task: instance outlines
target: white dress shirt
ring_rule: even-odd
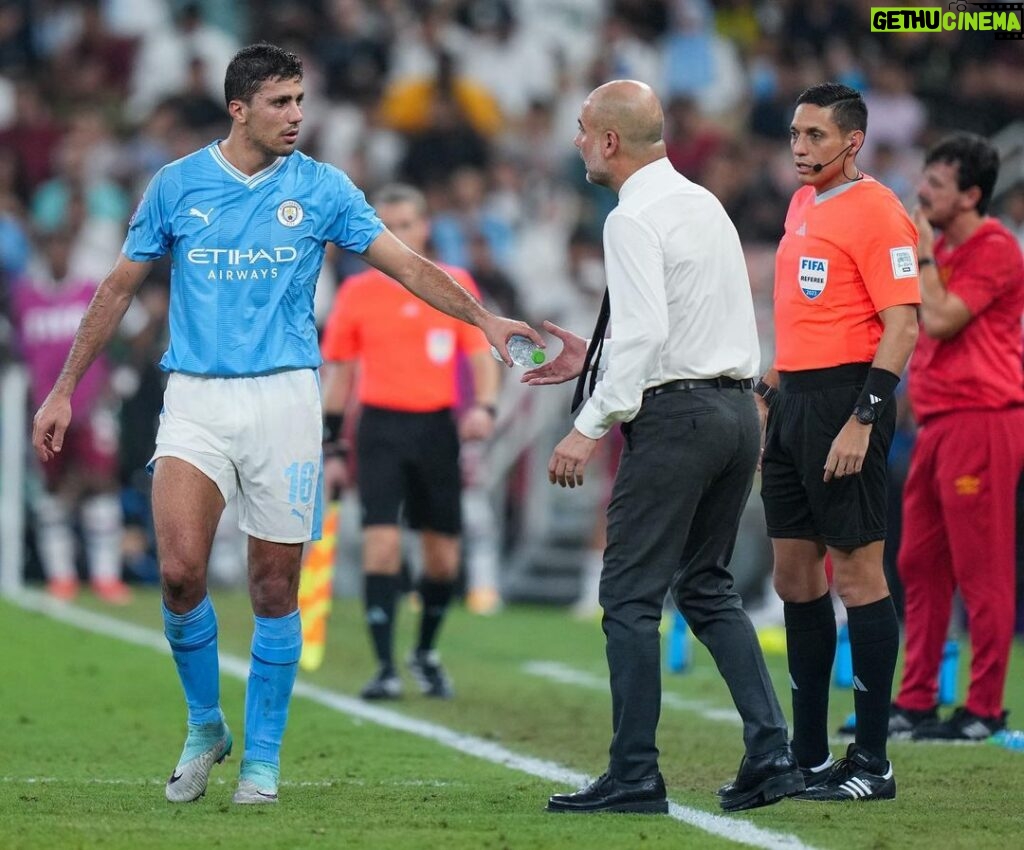
[[[676,172],[666,157],[637,170],[620,186],[618,207],[608,216],[604,228],[604,250],[611,309],[610,332],[602,358],[607,366],[593,393],[575,420],[575,428],[588,437],[599,439],[616,423],[633,420],[641,407],[643,390],[675,380],[724,377],[743,379],[757,376],[760,357],[752,298],[744,256],[735,227],[715,196]]]

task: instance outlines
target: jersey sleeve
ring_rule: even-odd
[[[334,206],[334,213],[327,225],[326,239],[348,250],[358,253],[363,253],[383,230],[384,226],[373,209],[366,200],[364,193],[341,171],[331,166],[324,165],[322,173],[322,185],[332,199]]]
[[[166,168],[157,172],[149,183],[138,206],[130,219],[126,238],[121,251],[129,260],[140,262],[154,260],[167,254],[171,247],[172,237],[167,221],[167,206],[165,199],[168,179]]]
[[[977,252],[974,262],[958,266],[948,283],[948,291],[962,299],[973,317],[979,315],[1010,286],[1020,279],[1022,262],[1020,250],[1013,240],[995,232],[987,236]]]
[[[461,321],[456,321],[457,345],[458,349],[467,354],[474,354],[482,351],[489,352],[490,344],[482,331],[474,325]],[[457,282],[478,300],[480,300],[479,288],[469,272],[461,269],[447,269]]]
[[[357,359],[360,350],[358,328],[358,322],[354,320],[356,305],[356,291],[359,285],[350,279],[343,283],[339,290],[327,322],[321,344],[321,352],[325,361],[343,361]]]
[[[875,194],[870,199],[870,206],[866,205],[859,210],[859,219],[852,231],[849,252],[863,280],[869,296],[877,312],[896,305],[921,303],[917,259],[917,228],[896,197],[890,194]]]

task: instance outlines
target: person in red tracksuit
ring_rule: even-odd
[[[1014,626],[1016,488],[1024,466],[1024,378],[1021,324],[1024,311],[1024,260],[1015,238],[1001,223],[985,215],[998,172],[998,154],[988,141],[975,136],[959,135],[943,140],[927,154],[915,220],[918,225],[922,331],[910,364],[909,391],[913,412],[920,426],[904,491],[902,537],[897,568],[905,589],[905,664],[901,686],[890,714],[890,734],[910,732],[914,739],[983,740],[1006,726],[1003,698]],[[941,721],[936,712],[937,674],[947,633],[954,589],[959,588],[967,611],[972,652],[971,675],[966,704]],[[942,229],[942,235],[934,240],[932,226]]]

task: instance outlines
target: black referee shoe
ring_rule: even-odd
[[[848,747],[847,757],[836,761],[824,782],[808,789],[795,799],[822,802],[843,802],[888,800],[896,798],[896,784],[891,762],[878,759],[854,743]]]

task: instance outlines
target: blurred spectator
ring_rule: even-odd
[[[703,183],[702,176],[708,161],[718,152],[724,141],[724,133],[710,121],[704,120],[693,97],[675,96],[668,102],[665,114],[666,126],[665,136],[668,157],[674,168],[692,181]]]
[[[443,262],[465,268],[470,265],[470,244],[473,238],[479,235],[485,239],[496,264],[503,268],[508,268],[512,259],[515,235],[509,224],[493,211],[487,203],[487,186],[485,174],[480,169],[469,167],[460,167],[451,175],[450,192],[451,206],[435,214],[432,229],[432,241],[438,256]]]
[[[547,41],[532,38],[521,25],[508,0],[462,0],[455,18],[468,29],[468,35],[460,53],[459,66],[462,75],[485,88],[496,100],[507,123],[515,127],[524,120],[532,104],[550,100],[555,93],[556,69],[552,50]]]
[[[77,6],[78,14],[74,36],[65,44],[60,45],[50,60],[51,75],[62,87],[64,97],[71,101],[87,98],[97,101],[121,101],[127,93],[134,58],[135,40],[109,31],[102,13],[102,0],[78,0]]]
[[[123,189],[109,177],[115,169],[119,151],[106,120],[97,109],[81,108],[70,120],[68,133],[63,139],[55,157],[56,171],[54,177],[39,187],[31,199],[31,213],[34,224],[44,232],[63,228],[75,234],[71,266],[78,273],[98,280],[108,271],[119,250],[123,235],[123,224],[129,213],[129,201]]]
[[[131,81],[129,100],[127,106],[129,115],[137,119],[145,115],[165,96],[181,93],[186,87],[191,60],[197,58],[202,61],[205,72],[205,91],[212,98],[222,101],[224,76],[228,62],[239,46],[231,36],[216,27],[205,23],[199,3],[187,3],[175,17],[173,26],[153,28],[145,33],[137,57]]]
[[[122,516],[116,481],[118,434],[111,402],[108,365],[102,357],[93,364],[78,385],[72,400],[78,415],[66,435],[63,451],[42,470],[44,485],[33,500],[37,543],[50,595],[66,601],[75,597],[79,587],[74,526],[78,522],[92,589],[104,602],[126,604],[131,594],[121,579]],[[29,370],[33,407],[38,407],[58,376],[81,319],[98,286],[98,279],[80,275],[69,265],[75,233],[67,228],[55,228],[42,235],[37,260],[15,286],[13,313],[19,352]]]
[[[16,81],[14,115],[14,122],[0,132],[0,148],[9,149],[15,152],[23,172],[25,189],[30,192],[51,176],[53,155],[61,141],[63,129],[55,119],[37,81],[22,78]]]
[[[34,67],[37,58],[31,32],[31,0],[1,0],[0,5],[0,73],[7,73],[11,71],[24,71]]]

